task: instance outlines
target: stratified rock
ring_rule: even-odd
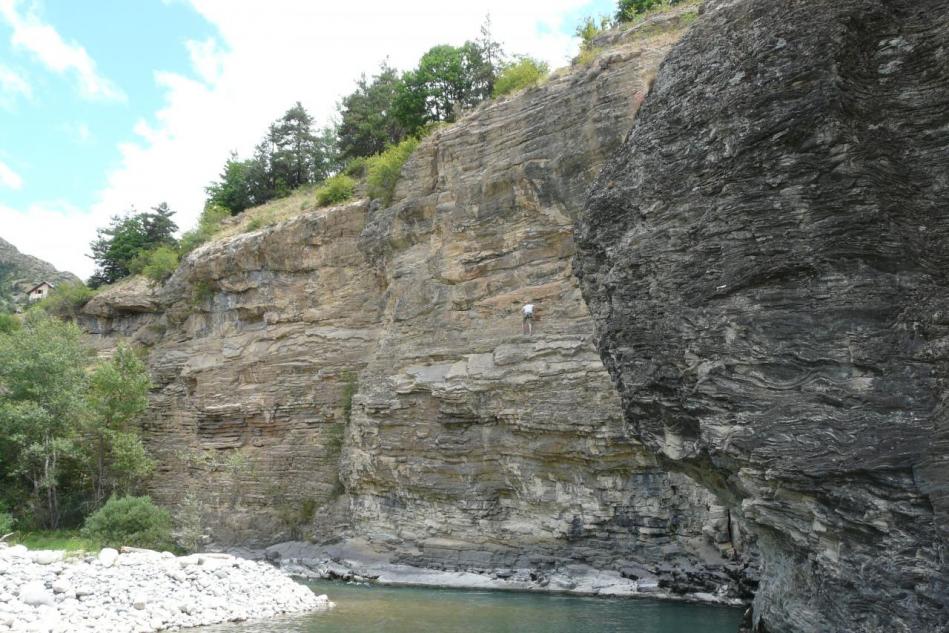
[[[591,320],[572,274],[573,222],[605,157],[618,147],[662,58],[685,29],[677,15],[651,27],[654,37],[630,36],[586,68],[551,78],[545,86],[482,106],[459,124],[436,133],[418,149],[404,169],[392,206],[371,212],[360,245],[379,274],[383,327],[359,382],[343,457],[342,480],[351,498],[352,522],[357,535],[410,543],[400,561],[415,565],[456,568],[541,567],[576,558],[609,569],[626,556],[650,562],[683,555],[681,543],[688,539],[704,540],[701,530],[713,499],[682,476],[667,476],[626,432],[619,403],[593,345]],[[520,308],[533,302],[538,314],[532,337],[522,334]]]
[[[944,403],[949,356],[949,55],[949,1],[810,0],[805,2],[708,1],[704,15],[668,57],[625,145],[599,176],[579,225],[577,273],[596,322],[599,351],[623,399],[626,421],[666,466],[691,474],[728,500],[758,536],[764,567],[754,615],[760,629],[775,632],[844,632],[941,631],[949,629],[946,547],[949,525],[949,425]]]
[[[689,24],[694,7],[676,10],[624,35],[590,65],[562,71],[543,85],[484,105],[426,139],[406,165],[391,207],[361,201],[307,212],[273,226],[209,243],[192,253],[161,289],[130,282],[89,302],[81,320],[105,348],[125,338],[147,345],[155,387],[144,435],[160,464],[151,492],[155,498],[204,523],[215,542],[256,546],[305,537],[322,540],[363,536],[399,562],[449,569],[551,568],[580,560],[604,569],[664,561],[726,565],[736,539],[720,503],[682,475],[666,473],[625,429],[620,404],[592,343],[592,321],[571,275],[574,221],[599,166],[619,146],[662,59]],[[519,309],[530,300],[539,309],[534,336],[522,335]]]

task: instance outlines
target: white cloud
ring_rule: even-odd
[[[31,10],[17,12],[18,0],[0,0],[0,14],[12,27],[11,45],[16,49],[20,49],[30,52],[46,67],[59,74],[74,72],[79,82],[80,94],[87,99],[98,100],[125,100],[125,94],[109,80],[98,73],[95,63],[83,47],[75,43],[67,43],[53,27],[45,23]]]
[[[135,139],[119,145],[120,161],[82,223],[69,218],[54,229],[71,237],[61,245],[75,254],[68,256],[69,269],[85,278],[92,271],[91,263],[82,257],[95,235],[95,227],[104,225],[110,216],[135,206],[141,210],[165,201],[178,212],[176,220],[182,229],[193,227],[202,206],[205,186],[216,177],[232,148],[247,157],[270,123],[299,99],[321,124],[333,116],[338,99],[352,90],[361,71],[371,75],[386,56],[395,67],[408,70],[430,46],[440,43],[458,44],[477,37],[485,14],[491,14],[495,39],[503,42],[508,53],[530,54],[547,60],[554,67],[563,65],[576,50],[576,39],[560,32],[562,16],[588,4],[589,0],[471,0],[462,4],[435,0],[407,0],[400,2],[325,3],[308,0],[273,0],[267,3],[237,2],[230,0],[191,0],[197,11],[218,28],[218,37],[185,43],[193,66],[191,76],[169,72],[155,72],[155,81],[166,93],[163,108],[135,125]],[[38,241],[35,254],[53,261],[56,256],[67,262],[66,255]],[[29,224],[39,227],[52,216],[42,207],[35,223],[30,209]],[[0,226],[7,226],[7,217],[0,213]]]
[[[93,133],[87,124],[83,122],[66,122],[61,125],[61,129],[66,135],[69,138],[78,144],[84,144],[93,140]]]
[[[24,76],[9,67],[0,64],[0,105],[8,106],[14,101],[16,97],[21,96],[28,98],[32,97],[32,87]]]
[[[14,190],[19,190],[22,186],[23,182],[21,177],[14,170],[0,160],[0,187],[2,187]]]
[[[76,137],[78,141],[83,143],[88,141],[92,138],[92,134],[88,126],[84,123],[79,123],[75,129]]]
[[[83,277],[88,276],[92,271],[91,261],[84,256],[88,249],[88,243],[92,238],[86,239],[92,227],[91,236],[95,236],[94,227],[105,223],[109,218],[96,219],[65,201],[52,201],[33,203],[22,211],[0,204],[0,223],[3,238],[14,245],[20,252],[36,256],[51,263],[58,269],[72,272]]]

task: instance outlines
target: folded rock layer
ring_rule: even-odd
[[[945,407],[949,328],[949,1],[864,0],[814,1],[719,0],[707,2],[702,16],[666,59],[626,141],[598,177],[579,225],[576,271],[596,324],[599,351],[620,393],[627,423],[666,467],[690,474],[718,493],[758,536],[764,571],[754,610],[759,630],[787,632],[874,632],[947,630],[949,618],[946,553],[949,524],[949,426]]]

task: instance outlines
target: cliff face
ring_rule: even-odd
[[[704,15],[668,56],[626,142],[600,174],[579,224],[577,273],[597,325],[597,345],[622,397],[626,421],[664,466],[691,474],[718,493],[757,535],[764,566],[754,614],[761,631],[933,631],[949,629],[946,547],[949,525],[949,428],[945,407],[949,330],[946,272],[949,268],[949,180],[949,3],[864,0],[782,3],[763,0],[708,1]]]
[[[620,404],[592,344],[592,324],[571,272],[573,223],[590,183],[607,155],[617,147],[669,43],[680,35],[677,31],[614,51],[591,68],[554,79],[541,88],[489,106],[423,144],[405,171],[393,206],[373,212],[360,244],[383,283],[383,328],[367,367],[361,374],[343,472],[352,503],[354,523],[362,533],[412,541],[418,549],[406,558],[423,564],[446,559],[469,565],[510,564],[529,566],[550,557],[578,555],[602,567],[624,554],[659,559],[663,550],[676,549],[673,532],[695,538],[709,518],[705,506],[716,503],[682,477],[667,476],[625,431]],[[538,306],[533,336],[523,336],[520,309],[527,302]]]
[[[491,103],[425,140],[406,166],[390,208],[359,204],[305,213],[288,222],[207,245],[191,255],[162,289],[152,289],[133,280],[98,295],[85,309],[84,324],[106,348],[125,338],[148,346],[156,387],[145,432],[162,465],[152,491],[161,501],[204,516],[216,542],[261,545],[296,536],[366,539],[401,562],[449,568],[552,567],[575,562],[627,572],[635,562],[651,567],[632,573],[678,579],[681,588],[708,589],[703,581],[720,573],[740,529],[716,499],[681,475],[666,473],[626,430],[619,401],[592,343],[592,322],[571,273],[573,224],[587,189],[604,160],[619,147],[661,59],[690,23],[685,10],[647,24],[649,32],[628,35],[589,67],[579,67],[515,97]],[[534,335],[522,335],[519,308],[530,301],[538,307]]]
[[[162,501],[202,516],[216,542],[261,544],[300,535],[316,517],[324,532],[340,518],[334,510],[343,493],[338,474],[346,422],[347,394],[378,336],[381,308],[379,283],[357,248],[359,234],[365,224],[366,204],[304,214],[277,226],[209,244],[190,256],[165,286],[156,290],[137,278],[98,294],[85,308],[85,329],[102,336],[99,343],[108,348],[124,338],[149,347],[149,363],[155,384],[145,428],[149,445],[160,463],[152,494]]]

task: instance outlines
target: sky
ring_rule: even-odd
[[[527,54],[547,60],[553,69],[566,64],[579,45],[572,32],[583,16],[611,14],[616,0],[468,0],[462,3],[440,0],[332,0],[0,0],[0,236],[21,250],[87,279],[94,268],[87,245],[112,216],[168,203],[181,230],[193,227],[203,205],[205,186],[216,178],[231,150],[248,157],[270,123],[299,100],[322,126],[333,118],[339,98],[352,91],[361,72],[371,75],[384,59],[401,70],[410,69],[430,46],[445,43],[457,45],[477,37],[486,15],[490,15],[494,34],[508,53]]]

